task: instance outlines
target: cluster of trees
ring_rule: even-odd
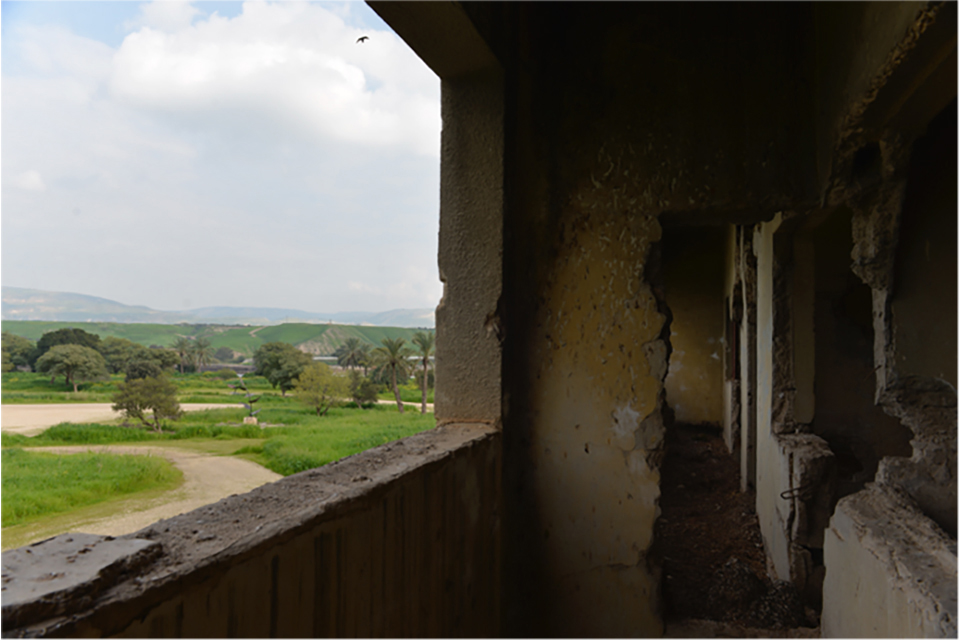
[[[195,371],[202,372],[203,367],[208,364],[215,357],[215,352],[209,340],[205,338],[200,337],[193,339],[187,337],[181,336],[173,343],[172,348],[179,358],[178,362],[180,373],[184,373],[187,366],[193,367]]]
[[[80,329],[66,328],[45,333],[35,344],[24,338],[3,331],[2,337],[3,371],[9,371],[19,367],[28,367],[35,371],[51,375],[51,385],[61,375],[75,392],[80,382],[104,379],[111,373],[125,373],[128,379],[149,376],[155,377],[165,370],[169,370],[179,362],[178,354],[168,349],[147,347],[123,338],[111,337],[101,340],[99,336]]]
[[[237,353],[227,347],[214,350],[209,340],[202,337],[197,338],[179,337],[171,349],[159,347],[147,347],[124,338],[110,337],[101,340],[99,336],[78,328],[66,328],[45,333],[35,344],[28,339],[6,332],[2,332],[2,368],[4,372],[23,367],[40,372],[51,372],[54,380],[63,371],[77,372],[70,375],[68,381],[90,381],[102,378],[108,373],[126,373],[130,367],[140,368],[156,366],[165,371],[176,366],[182,373],[189,369],[200,371],[212,361],[237,360]],[[65,346],[83,347],[100,355],[104,359],[102,363],[88,351],[77,349],[57,349]],[[55,355],[46,357],[52,350]]]
[[[413,339],[413,348],[408,347],[404,338],[384,339],[377,348],[356,338],[350,338],[335,353],[339,365],[347,371],[347,375],[337,375],[325,364],[314,362],[311,356],[286,343],[273,342],[262,345],[254,355],[255,373],[266,378],[274,388],[280,388],[283,396],[290,389],[303,401],[322,415],[340,398],[350,398],[360,407],[375,400],[382,385],[389,385],[393,392],[400,413],[404,411],[398,384],[409,379],[413,371],[422,367],[422,374],[419,378],[422,392],[421,412],[426,413],[427,395],[430,384],[430,367],[436,336],[431,332],[418,332]]]
[[[51,375],[51,385],[61,375],[76,393],[80,382],[107,379],[109,373],[125,373],[125,381],[114,399],[114,409],[160,431],[162,419],[176,419],[180,415],[175,386],[166,374],[177,367],[182,374],[189,366],[200,372],[213,359],[237,355],[230,349],[214,351],[208,339],[181,337],[168,349],[144,346],[124,338],[110,337],[104,339],[80,329],[61,329],[46,333],[35,343],[7,332],[2,333],[3,371],[26,367]],[[265,378],[284,395],[292,389],[299,399],[315,409],[318,415],[325,415],[330,407],[348,397],[360,407],[375,401],[382,386],[390,386],[401,414],[405,411],[398,387],[416,373],[422,392],[421,412],[426,414],[428,389],[432,384],[431,362],[436,336],[431,332],[417,332],[409,347],[403,338],[383,339],[379,348],[352,337],[334,353],[339,365],[347,371],[346,375],[336,373],[325,364],[314,362],[311,356],[288,343],[273,342],[262,345],[254,355],[255,373]],[[145,415],[152,410],[153,423]]]

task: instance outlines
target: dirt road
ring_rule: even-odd
[[[110,403],[79,403],[69,404],[1,405],[0,410],[0,428],[5,432],[18,433],[29,436],[36,435],[51,426],[67,421],[77,423],[104,421],[120,418],[120,414],[113,411]],[[185,411],[235,407],[240,405],[208,404],[198,404],[180,404]]]
[[[102,513],[104,509],[97,509],[94,516],[81,514],[74,520],[58,518],[57,531],[43,526],[36,527],[36,532],[29,532],[29,538],[35,540],[70,531],[117,536],[136,531],[160,519],[172,517],[217,501],[232,494],[243,493],[283,477],[255,463],[243,459],[169,447],[112,445],[84,445],[64,447],[43,447],[40,451],[51,453],[75,453],[88,451],[97,452],[164,456],[183,472],[184,482],[179,488],[150,498],[133,496],[109,505],[108,513]],[[30,542],[18,535],[18,544]]]

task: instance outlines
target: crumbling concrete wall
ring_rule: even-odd
[[[873,485],[841,500],[826,532],[824,550],[827,578],[824,583],[821,629],[823,637],[847,638],[852,637],[957,637],[957,608],[956,585],[957,567],[956,540],[950,538],[901,494]]]
[[[757,225],[753,245],[757,260],[757,437],[756,506],[771,577],[793,582],[808,601],[816,602],[822,573],[814,561],[811,550],[822,548],[823,535],[832,503],[835,468],[834,456],[826,442],[797,421],[793,321],[792,313],[797,304],[793,279],[793,233],[797,218],[778,214],[771,221]]]
[[[741,442],[740,375],[739,333],[743,315],[742,290],[743,286],[739,258],[740,227],[727,223],[724,227],[723,262],[724,286],[723,291],[723,319],[724,341],[722,353],[723,373],[723,437],[727,449],[739,463]]]
[[[669,283],[660,281],[661,220],[691,221],[729,208],[751,215],[809,192],[814,174],[797,160],[797,149],[811,144],[806,93],[792,82],[805,77],[800,58],[804,46],[789,29],[805,16],[803,7],[789,7],[790,19],[765,7],[716,10],[706,5],[697,14],[664,4],[618,3],[589,8],[575,3],[488,5],[462,4],[479,25],[494,12],[509,12],[511,29],[490,36],[507,70],[506,211],[504,218],[504,420],[505,554],[504,629],[508,635],[658,635],[662,630],[659,608],[659,570],[647,560],[658,510],[664,381],[669,357]],[[717,254],[711,335],[715,343],[709,412],[689,414],[690,419],[721,422],[722,262]],[[789,128],[773,125],[772,113],[797,115]],[[778,85],[784,94],[746,81],[760,77]],[[783,61],[796,73],[785,82]],[[752,55],[759,45],[768,55]]]
[[[827,440],[838,461],[838,498],[859,490],[865,483],[874,479],[880,459],[886,456],[911,456],[910,432],[896,419],[887,415],[874,402],[874,355],[871,292],[850,270],[850,255],[852,248],[851,211],[843,207],[830,215],[812,234],[815,271],[815,300],[813,305],[815,330],[815,376],[811,376],[815,387],[816,408],[812,426],[813,432]]]
[[[723,421],[724,348],[723,267],[725,234],[722,227],[706,228],[683,228],[674,235],[667,231],[662,246],[664,292],[672,317],[670,328],[671,355],[665,385],[667,400],[677,422],[720,425]]]
[[[865,12],[890,13],[883,28],[891,44],[874,52],[877,62],[864,92],[848,96],[849,109],[831,141],[834,158],[823,201],[853,209],[852,270],[871,290],[874,342],[875,402],[912,431],[912,457],[884,457],[879,461],[874,485],[840,500],[827,533],[826,574],[824,586],[824,635],[862,634],[883,636],[956,635],[956,543],[938,544],[935,539],[956,532],[956,390],[949,377],[956,374],[956,3],[932,3],[924,6],[866,7]],[[829,73],[852,68],[847,56],[883,43],[884,39],[854,41]],[[844,22],[861,8],[825,9],[832,21]],[[906,528],[936,532],[928,536],[899,534]],[[850,596],[852,575],[862,577],[864,584]]]

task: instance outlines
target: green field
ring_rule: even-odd
[[[162,434],[141,427],[138,423],[124,424],[122,419],[102,424],[58,424],[33,437],[9,433],[0,435],[2,447],[3,509],[4,541],[13,545],[26,543],[41,530],[53,535],[77,514],[108,516],[111,502],[126,497],[156,494],[178,484],[179,471],[174,479],[130,456],[37,455],[46,446],[143,443],[204,451],[216,455],[236,455],[288,476],[436,426],[433,414],[422,415],[412,406],[401,415],[392,404],[359,409],[352,405],[331,408],[322,418],[290,394],[284,397],[260,376],[244,376],[249,390],[261,396],[257,404],[260,426],[241,424],[247,412],[224,380],[213,372],[171,375],[180,402],[236,403],[235,407],[185,413],[179,420],[165,422]],[[78,394],[68,390],[61,377],[53,386],[46,375],[35,373],[11,372],[2,374],[2,399],[5,404],[110,402],[124,376],[115,374],[109,381],[82,384]],[[420,398],[415,385],[403,388],[403,397]]]
[[[182,473],[167,461],[159,457],[85,453],[58,455],[39,452],[29,452],[19,448],[5,448],[2,452],[2,527],[9,527],[36,520],[42,517],[70,511],[90,505],[110,501],[136,492],[174,488],[182,482]]]
[[[5,433],[0,436],[4,449],[11,447],[34,447],[91,444],[121,444],[134,442],[184,444],[190,441],[222,441],[227,453],[241,455],[283,475],[288,475],[319,466],[382,444],[433,428],[435,424],[433,415],[409,410],[402,414],[389,405],[380,405],[364,410],[346,407],[331,409],[326,416],[318,417],[315,412],[287,397],[263,408],[257,418],[268,428],[240,424],[245,413],[241,407],[187,413],[178,421],[172,421],[165,425],[166,431],[162,434],[135,427],[127,427],[116,424],[77,424],[65,423],[54,426],[33,437]]]
[[[186,324],[173,325],[137,323],[25,321],[7,320],[2,323],[2,330],[34,341],[38,340],[44,333],[63,328],[79,328],[104,338],[111,336],[125,338],[145,346],[155,345],[169,348],[178,337],[205,337],[215,349],[225,346],[250,357],[264,343],[276,341],[285,342],[298,346],[307,346],[309,351],[318,355],[330,355],[349,338],[354,337],[376,346],[380,345],[383,338],[404,338],[409,343],[417,329],[390,327],[325,324],[292,323],[262,326],[249,326]]]

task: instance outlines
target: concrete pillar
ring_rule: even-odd
[[[443,81],[442,92],[441,208],[439,247],[439,268],[445,291],[437,310],[436,381],[436,414],[438,423],[459,422],[499,422],[501,414],[501,353],[502,329],[499,308],[502,286],[503,192],[503,87],[501,74],[496,71],[484,71]]]
[[[756,485],[756,462],[757,410],[756,399],[757,381],[757,264],[753,249],[752,227],[744,227],[741,234],[740,259],[742,279],[742,298],[743,318],[740,330],[740,352],[741,374],[740,391],[741,423],[741,450],[740,454],[741,474],[741,490],[746,491]]]

